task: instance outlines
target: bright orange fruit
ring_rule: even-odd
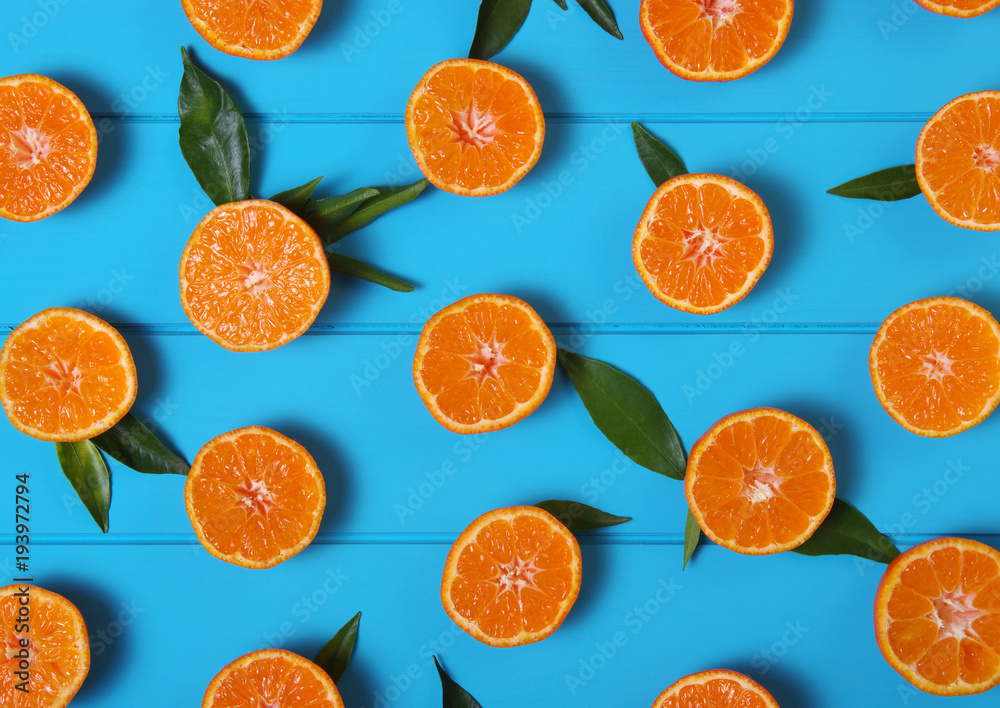
[[[407,137],[418,166],[431,183],[443,190],[465,196],[489,196],[511,189],[535,165],[541,153],[545,132],[545,123],[541,107],[533,90],[525,79],[510,69],[494,63],[472,59],[451,59],[436,64],[424,75],[410,96],[405,115]]]
[[[990,313],[975,304],[956,297],[934,297],[910,303],[890,314],[880,327],[870,348],[869,367],[874,389],[880,403],[894,420],[910,432],[929,437],[943,437],[957,434],[981,422],[992,413],[1000,400],[1000,325]]]
[[[577,598],[582,578],[582,563],[579,545],[572,533],[552,515],[538,507],[521,506],[494,510],[479,517],[463,531],[450,550],[444,569],[441,597],[445,611],[458,626],[477,640],[494,647],[511,647],[537,642],[549,636],[561,625]]]
[[[224,348],[240,352],[269,350],[283,345],[304,333],[315,320],[329,293],[330,272],[323,245],[315,232],[305,221],[283,206],[266,200],[248,200],[221,205],[210,211],[196,227],[183,252],[180,265],[180,295],[185,313],[197,329]]]
[[[964,95],[949,102],[931,118],[920,132],[916,149],[916,175],[922,192],[938,215],[954,225],[972,230],[987,231],[1000,231],[1000,117],[1000,91],[983,91]]]
[[[733,671],[717,669],[699,672],[681,678],[659,695],[651,708],[778,708],[778,704],[769,692],[747,676]]]
[[[87,440],[110,429],[128,412],[136,397],[137,381],[135,366],[127,343],[113,327],[94,315],[72,308],[49,308],[34,315],[12,331],[0,352],[0,402],[11,423],[21,432],[41,440],[63,442]]]
[[[204,697],[201,708],[343,708],[342,699],[334,683],[325,671],[311,661],[289,651],[277,649],[264,649],[245,655],[227,665],[211,680]]]
[[[90,653],[87,630],[81,613],[70,601],[53,592],[29,585],[9,585],[0,589],[0,646],[4,650],[0,655],[0,669],[4,677],[0,684],[0,704],[6,708],[64,708],[79,690],[90,669]],[[17,690],[17,685],[26,683],[29,691]]]
[[[643,281],[657,299],[676,309],[697,314],[711,314],[719,312],[742,300],[752,289],[769,264],[774,245],[770,215],[759,196],[747,187],[727,177],[710,174],[686,174],[668,180],[659,187],[648,202],[634,233],[632,253],[634,264]]]
[[[266,3],[255,0],[180,0],[189,20],[201,36],[213,47],[228,54],[256,60],[275,60],[288,56],[297,50],[315,25],[322,8],[322,0],[270,0]]]
[[[243,567],[261,569],[272,567],[301,552],[316,536],[325,507],[326,499],[324,479],[314,460],[304,447],[276,431],[261,427],[248,427],[222,434],[209,441],[197,454],[185,483],[185,499],[187,512],[199,540],[208,552],[217,558]]]
[[[692,447],[685,476],[685,492],[690,509],[704,533],[719,545],[744,554],[765,555],[794,549],[809,539],[832,509],[836,487],[832,458],[822,437],[811,425],[789,413],[771,408],[758,408],[732,414],[715,423]]]
[[[778,51],[786,38],[793,16],[793,0],[642,0],[640,7],[640,23],[644,35],[657,57],[668,69],[682,78],[697,81],[727,81],[744,77],[766,64]]]
[[[878,587],[874,605],[875,636],[883,656],[905,679],[921,690],[935,695],[950,696],[981,693],[1000,683],[1000,553],[985,544],[962,538],[940,538],[917,545],[895,558],[888,566]]]
[[[90,181],[96,165],[98,138],[94,124],[85,106],[73,92],[51,79],[39,75],[27,74],[0,78],[0,217],[15,221],[30,222],[48,217],[64,208],[77,198]]]
[[[931,11],[939,14],[964,18],[977,16],[985,13],[1000,5],[1000,0],[945,0],[941,2],[933,0],[916,0],[918,4]]]
[[[464,434],[482,433],[509,427],[534,411],[546,396],[552,383],[556,361],[556,346],[550,331],[537,313],[526,303],[516,297],[492,294],[480,294],[467,297],[441,310],[427,321],[419,338],[413,366],[413,377],[419,396],[436,420],[451,431]]]

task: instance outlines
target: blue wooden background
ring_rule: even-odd
[[[882,566],[846,557],[743,557],[707,544],[684,573],[680,570],[685,507],[681,485],[631,464],[597,432],[562,372],[538,412],[511,429],[479,437],[456,437],[430,419],[411,384],[412,356],[420,326],[435,310],[465,295],[492,290],[524,297],[549,321],[560,343],[629,371],[654,392],[689,447],[714,420],[741,408],[770,404],[802,416],[825,434],[833,454],[840,492],[904,547],[944,533],[998,540],[997,417],[950,440],[926,440],[903,431],[878,407],[867,372],[867,349],[878,325],[892,309],[920,297],[956,293],[1000,313],[998,236],[949,227],[921,198],[885,205],[826,196],[826,188],[878,168],[912,162],[917,133],[934,110],[961,93],[998,87],[1000,11],[967,21],[936,16],[905,0],[800,0],[786,45],[765,69],[734,83],[698,85],[677,79],[658,63],[638,30],[638,0],[611,0],[626,41],[611,39],[572,4],[569,12],[539,0],[515,40],[497,58],[533,83],[548,118],[545,148],[536,168],[512,191],[487,199],[462,198],[434,190],[342,242],[342,252],[377,263],[419,285],[411,295],[335,277],[329,301],[309,335],[271,353],[229,354],[194,331],[179,305],[176,267],[187,236],[209,207],[176,147],[180,45],[230,86],[247,113],[255,153],[254,194],[268,195],[324,174],[321,195],[418,179],[401,120],[409,92],[430,64],[467,53],[479,4],[468,0],[331,0],[301,50],[281,62],[254,63],[209,48],[188,23],[177,1],[4,0],[0,13],[0,74],[43,73],[76,90],[94,115],[101,137],[96,176],[72,208],[37,224],[0,223],[0,330],[6,332],[45,306],[82,306],[118,326],[133,349],[141,382],[135,411],[190,460],[205,441],[222,432],[249,424],[271,425],[307,446],[326,474],[329,502],[317,542],[291,561],[267,572],[242,570],[213,559],[197,544],[184,511],[182,479],[147,477],[114,464],[111,534],[101,535],[59,471],[52,448],[0,423],[4,486],[13,498],[15,472],[32,474],[33,577],[81,607],[92,635],[93,669],[73,705],[85,708],[198,706],[208,681],[228,661],[253,649],[279,645],[311,657],[348,617],[363,610],[361,637],[342,690],[348,708],[436,705],[441,699],[432,654],[488,708],[525,700],[545,706],[648,706],[661,690],[683,674],[714,667],[740,669],[769,688],[782,706],[933,706],[945,700],[915,692],[881,659],[873,637],[871,607]],[[483,646],[453,626],[439,602],[440,573],[451,541],[466,524],[485,510],[550,498],[576,499],[635,519],[627,525],[583,538],[584,580],[579,601],[561,630],[542,643],[504,651]],[[771,266],[745,301],[715,317],[696,317],[661,306],[642,286],[629,259],[632,231],[653,188],[636,157],[628,127],[638,119],[680,153],[690,170],[727,173],[759,192],[773,214],[776,248]],[[0,553],[0,582],[13,576],[13,499]],[[963,706],[996,705],[990,695],[963,700]]]

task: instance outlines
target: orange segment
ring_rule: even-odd
[[[481,516],[465,529],[453,545],[446,561],[441,590],[442,602],[447,613],[457,625],[479,641],[495,647],[519,646],[539,641],[551,635],[562,623],[572,607],[579,592],[582,574],[581,552],[575,537],[553,516],[538,507],[522,506],[494,510]]]
[[[211,681],[204,696],[202,708],[262,708],[266,706],[277,708],[343,708],[343,703],[335,684],[325,671],[311,661],[291,652],[277,649],[264,649],[245,655],[227,665]]]
[[[273,567],[302,551],[316,536],[326,503],[325,484],[321,473],[312,457],[300,444],[272,430],[261,427],[248,427],[214,437],[198,452],[185,484],[185,500],[188,514],[198,539],[210,554],[224,561],[245,567],[259,569]]]
[[[643,281],[657,299],[676,309],[697,314],[713,314],[728,308],[746,297],[768,266],[773,250],[773,234],[769,213],[760,198],[749,188],[725,176],[709,174],[686,174],[669,180],[660,186],[649,200],[634,233],[632,253],[634,264]]]
[[[1000,324],[984,309],[963,299],[952,297],[935,297],[911,303],[893,312],[880,327],[870,348],[869,367],[874,389],[880,403],[894,420],[911,432],[928,437],[943,437],[957,434],[983,421],[994,409],[1000,399]]]
[[[659,695],[651,708],[778,708],[778,704],[768,691],[747,676],[733,671],[717,669],[704,671],[681,678]]]
[[[86,107],[74,93],[60,84],[44,76],[28,74],[0,78],[0,217],[16,221],[31,222],[45,218],[68,206],[86,187],[94,173],[98,144],[96,129]]]
[[[640,7],[640,21],[643,33],[657,57],[668,69],[682,78],[697,81],[728,81],[746,76],[766,64],[782,46],[790,26],[793,13],[793,0],[642,0]]]
[[[931,11],[939,14],[963,18],[974,17],[985,13],[1000,5],[1000,0],[946,0],[939,2],[932,0],[916,0],[918,4]]]
[[[721,546],[748,555],[770,554],[794,549],[810,538],[832,508],[836,487],[831,455],[821,435],[806,422],[786,412],[769,408],[758,408],[729,415],[712,426],[692,447],[685,476],[685,492],[690,509],[704,533]]]
[[[190,22],[202,37],[213,47],[228,54],[258,60],[273,60],[285,57],[297,50],[315,25],[322,8],[322,0],[180,0]]]
[[[414,381],[420,398],[437,421],[453,432],[468,434],[498,430],[514,424],[534,411],[546,396],[551,385],[556,361],[556,346],[552,335],[538,314],[525,302],[510,295],[480,294],[467,297],[439,311],[425,325],[418,341],[413,370]]]
[[[64,708],[78,691],[89,671],[90,655],[87,630],[82,615],[74,605],[56,593],[28,585],[10,585],[0,589],[0,670],[4,674],[0,686],[0,704],[6,708]],[[28,691],[17,690],[17,686],[26,682]],[[23,662],[27,664],[26,675],[17,673],[25,670]],[[30,631],[23,631],[26,623]]]
[[[303,334],[315,320],[329,293],[330,273],[323,246],[315,231],[302,219],[281,205],[265,200],[248,200],[219,206],[208,213],[195,229],[183,252],[180,265],[180,294],[185,313],[198,330],[225,348],[234,351],[264,351],[281,346]]]
[[[137,383],[135,366],[127,343],[113,327],[94,315],[72,308],[49,308],[38,313],[13,330],[0,352],[0,402],[12,425],[26,434],[41,440],[63,442],[87,440],[110,429],[128,412],[136,397]]]
[[[887,568],[876,593],[874,609],[876,639],[883,656],[900,674],[920,690],[937,695],[949,696],[981,693],[1000,683],[1000,552],[979,542],[958,538],[940,538],[916,546],[894,559]]]
[[[475,59],[453,59],[436,64],[422,78],[410,96],[405,116],[408,140],[418,166],[431,183],[443,190],[465,196],[484,196],[497,194],[513,187],[536,163],[541,153],[545,131],[544,117],[535,92],[522,76],[500,65]]]

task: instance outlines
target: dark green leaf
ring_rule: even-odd
[[[568,7],[566,3],[566,0],[554,0],[559,7],[564,10],[568,10]]]
[[[244,118],[237,104],[223,86],[196,66],[183,46],[181,50],[184,68],[178,101],[178,111],[180,119],[179,142],[182,153],[197,180],[209,198],[217,205],[250,199],[250,145]]]
[[[106,432],[92,438],[92,442],[109,456],[136,471],[151,474],[170,474],[187,475],[191,467],[181,458],[170,450],[132,414],[128,412],[116,425]]]
[[[688,510],[685,531],[682,571],[685,567],[693,555],[698,545],[701,534],[700,528],[693,514]]]
[[[534,505],[554,515],[573,534],[622,524],[630,521],[631,517],[616,516],[582,503],[560,500],[547,500]]]
[[[412,292],[415,288],[408,283],[387,274],[361,261],[340,254],[326,253],[331,271],[374,283],[398,292]]]
[[[324,244],[328,245],[359,229],[363,228],[380,216],[389,211],[412,201],[424,190],[428,183],[425,178],[411,184],[398,187],[377,187],[378,193],[365,201],[345,219],[330,231],[328,237],[324,240]]]
[[[284,191],[271,197],[271,201],[281,204],[295,213],[299,214],[310,200],[311,195],[324,177],[320,176],[309,182],[293,189]]]
[[[604,0],[577,0],[578,3],[599,26],[613,36],[621,40],[623,36],[617,24],[612,10]]]
[[[323,648],[316,657],[315,663],[321,667],[331,678],[335,683],[339,682],[345,672],[351,657],[358,633],[361,615],[359,611],[354,617],[345,624]]]
[[[89,440],[78,442],[55,442],[57,456],[63,472],[74,488],[82,502],[105,534],[109,528],[109,511],[111,500],[110,475],[107,467],[97,447]]]
[[[826,191],[830,194],[848,198],[884,201],[895,201],[909,198],[919,195],[921,191],[915,172],[915,165],[906,165],[884,169],[852,180]]]
[[[810,539],[794,550],[798,553],[811,556],[828,555],[852,555],[887,564],[900,553],[893,543],[874,526],[864,515],[849,504],[837,498],[834,503],[832,510]]]
[[[558,349],[558,361],[566,371],[596,425],[606,437],[633,461],[653,471],[678,480],[684,479],[686,464],[685,453],[679,437],[666,414],[651,393],[635,380],[605,363],[563,350]]]
[[[376,188],[370,187],[357,189],[343,195],[335,195],[319,200],[310,199],[298,214],[304,218],[316,231],[324,245],[332,243],[330,239],[332,233],[341,223],[359,208],[362,203],[378,195],[380,191]]]
[[[658,187],[669,179],[687,173],[687,168],[681,159],[637,122],[631,123],[634,140],[639,157],[645,169],[654,183]]]
[[[527,16],[531,5],[531,0],[482,0],[478,16],[476,29],[469,55],[470,58],[486,60],[496,54],[510,41],[520,28]]]
[[[443,708],[482,708],[475,698],[450,678],[450,677],[441,666],[434,655],[434,662],[441,680],[443,693]]]

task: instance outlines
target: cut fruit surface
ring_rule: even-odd
[[[266,649],[250,653],[232,662],[216,675],[208,686],[201,708],[343,708],[342,699],[334,683],[324,670],[311,661],[291,652],[278,649]]]
[[[768,691],[747,676],[733,671],[718,669],[695,673],[682,678],[667,688],[655,701],[652,708],[778,708],[778,704]]]
[[[498,64],[474,59],[453,59],[436,64],[422,78],[410,96],[405,116],[408,141],[418,166],[431,183],[443,190],[465,196],[487,196],[509,190],[535,165],[541,153],[545,132],[544,117],[536,95],[526,80],[518,74]]]
[[[509,647],[537,642],[551,635],[563,622],[578,596],[582,574],[581,551],[575,537],[552,515],[536,506],[522,506],[494,510],[481,516],[466,528],[453,545],[446,562],[441,589],[442,602],[447,613],[456,624],[473,637],[490,646]]]
[[[930,0],[915,0],[918,4],[933,12],[944,15],[963,18],[979,16],[995,8],[1000,4],[1000,0],[946,0],[942,1]]]
[[[136,397],[137,383],[135,366],[127,343],[113,327],[94,315],[72,308],[49,308],[38,313],[13,330],[0,351],[0,401],[9,420],[18,430],[38,439],[57,442],[71,442],[89,439],[110,429],[128,412]]]
[[[256,60],[276,60],[292,54],[302,43],[315,25],[322,8],[322,0],[181,0],[183,8],[190,22],[202,37],[213,47],[228,54]]]
[[[758,408],[729,415],[712,426],[692,447],[685,476],[685,492],[690,509],[704,533],[719,545],[744,554],[759,555],[776,553],[794,549],[809,539],[830,512],[835,498],[835,480],[832,459],[822,436],[808,423],[786,412],[771,408]]]
[[[632,253],[634,264],[643,281],[657,299],[676,309],[697,314],[717,313],[739,302],[750,292],[769,264],[774,245],[771,219],[762,201],[752,190],[725,176],[709,174],[685,174],[666,181],[656,191],[648,202],[634,233]]]
[[[904,678],[921,690],[936,695],[949,696],[981,693],[1000,683],[1000,552],[977,541],[958,538],[939,538],[916,546],[898,556],[888,566],[877,590],[874,606],[875,636],[883,656]]]
[[[480,294],[467,297],[439,311],[425,325],[418,341],[413,370],[414,381],[420,398],[437,421],[451,431],[464,434],[481,433],[508,427],[532,413],[547,395],[553,378],[556,361],[556,344],[545,323],[527,303],[510,295]]]
[[[279,433],[263,427],[247,427],[220,435],[208,442],[197,454],[185,484],[185,499],[188,515],[200,542],[214,557],[243,567],[260,569],[273,567],[302,551],[316,536],[325,507],[326,496],[324,479],[313,458],[301,445]]]
[[[96,166],[98,138],[94,124],[85,106],[72,91],[47,77],[31,74],[0,78],[0,217],[15,221],[30,222],[45,218],[63,209],[76,199],[90,181]]]
[[[330,270],[323,246],[315,232],[303,219],[279,204],[264,200],[249,200],[221,205],[209,212],[195,229],[183,252],[180,265],[180,295],[185,313],[198,330],[226,349],[245,352],[270,350],[285,344],[306,332],[316,318],[328,295],[330,287]]]
[[[1000,402],[1000,325],[989,312],[970,302],[956,297],[935,297],[910,303],[892,313],[879,328],[870,349],[869,367],[874,389],[879,402],[894,420],[907,430],[927,437],[943,437],[957,434],[985,420]]]

